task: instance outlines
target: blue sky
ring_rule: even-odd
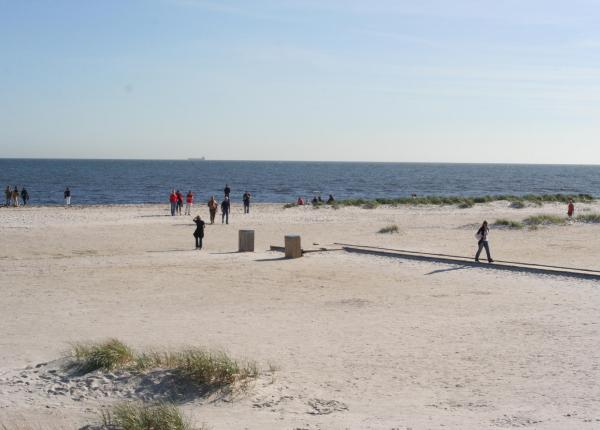
[[[479,0],[361,1],[345,0],[147,0],[59,1],[0,0],[0,157],[149,158],[182,158],[202,156],[215,159],[329,160],[568,163],[600,164],[600,3],[590,0]]]

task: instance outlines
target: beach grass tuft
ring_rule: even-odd
[[[283,206],[284,209],[292,208],[296,206],[298,206],[294,203],[288,203]]]
[[[600,214],[596,213],[591,213],[589,214],[583,214],[579,215],[576,217],[576,221],[583,223],[600,223]]]
[[[378,232],[378,233],[383,234],[388,234],[399,233],[399,227],[396,225],[388,225],[388,226],[381,228]]]
[[[103,342],[97,343],[78,343],[72,344],[72,355],[77,365],[83,372],[88,373],[95,370],[111,370],[125,367],[133,363],[135,357],[132,349],[119,340],[113,338]]]
[[[522,229],[524,226],[524,224],[520,222],[512,220],[504,219],[497,219],[494,224],[496,226],[502,227],[506,227],[510,229]]]
[[[102,424],[104,429],[125,430],[193,430],[194,428],[189,419],[185,417],[180,409],[174,405],[169,403],[147,404],[132,402],[128,402],[115,405],[110,411],[104,410],[101,413]]]
[[[509,207],[515,209],[521,209],[525,207],[525,203],[521,200],[515,200],[510,202]]]
[[[536,215],[528,217],[523,220],[523,223],[529,226],[562,225],[566,224],[566,218],[556,215],[543,214],[539,215]]]

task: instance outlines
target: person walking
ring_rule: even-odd
[[[229,197],[225,196],[221,204],[222,218],[222,223],[224,223],[228,224],[228,220],[230,211],[230,202]]]
[[[19,191],[17,186],[15,184],[15,186],[12,192],[12,198],[11,196],[13,206],[15,207],[19,207],[19,200],[20,196]]]
[[[185,215],[191,215],[191,211],[193,204],[194,194],[189,190],[186,196],[186,200]]]
[[[218,204],[216,200],[214,195],[213,195],[208,202],[209,211],[210,215],[210,223],[213,224],[215,219],[216,213],[218,208]]]
[[[8,207],[11,205],[12,195],[12,190],[10,186],[8,185],[5,190],[5,206]]]
[[[205,223],[200,217],[199,215],[192,220],[196,223],[196,228],[193,234],[195,238],[195,245],[197,250],[198,250],[202,249],[204,233]]]
[[[27,205],[27,204],[29,200],[29,196],[28,192],[24,186],[21,191],[21,198],[24,206]]]
[[[225,197],[229,198],[230,196],[231,189],[230,188],[228,184],[226,184],[224,190],[224,197]]]
[[[574,214],[574,209],[575,211],[573,200],[570,198],[569,197],[568,203],[567,214],[569,219],[573,219],[572,218]]]
[[[183,205],[183,195],[178,189],[176,193],[177,199],[177,212],[179,216],[181,216],[181,212]]]
[[[67,206],[67,207],[71,205],[71,192],[68,186],[65,190],[64,192],[64,196],[65,206]]]
[[[244,191],[246,192],[243,195],[243,200],[244,214],[248,214],[250,209],[250,203],[251,195],[248,191]]]
[[[475,261],[479,262],[479,257],[483,248],[485,248],[486,253],[489,264],[495,261],[491,257],[488,241],[488,237],[489,231],[488,223],[485,219],[482,225],[479,229],[476,234],[476,238],[478,239],[478,250],[475,256]]]
[[[177,202],[178,200],[177,195],[175,189],[173,189],[170,194],[169,197],[170,206],[171,212],[171,216],[175,216],[177,207]]]

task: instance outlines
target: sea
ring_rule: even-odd
[[[436,195],[443,196],[475,196],[493,194],[552,194],[556,193],[600,195],[600,166],[580,165],[463,164],[429,163],[251,161],[181,160],[104,160],[62,159],[0,159],[0,184],[3,190],[7,185],[27,188],[32,204],[44,205],[63,204],[63,191],[68,185],[72,193],[72,203],[90,205],[158,203],[167,202],[170,190],[193,191],[200,200],[222,195],[225,184],[230,184],[232,200],[240,200],[244,191],[250,191],[255,202],[283,203],[296,201],[299,196],[310,199],[317,194],[327,197],[330,193],[337,199],[360,198],[389,198]]]

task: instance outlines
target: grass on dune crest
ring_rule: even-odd
[[[162,403],[149,405],[135,402],[127,402],[116,405],[110,410],[102,410],[101,415],[103,429],[111,430],[201,430],[194,427],[189,419],[183,415],[182,411],[174,405],[169,403]]]
[[[600,223],[600,214],[596,213],[591,213],[589,214],[585,214],[579,215],[576,217],[576,221],[584,223]]]
[[[111,339],[105,342],[95,343],[79,343],[72,345],[72,364],[86,373],[96,370],[114,370],[123,369],[139,371],[162,368],[171,370],[177,373],[185,380],[192,383],[218,386],[227,385],[257,377],[259,373],[256,363],[252,362],[241,362],[232,358],[224,352],[214,352],[199,348],[191,348],[180,351],[146,352],[138,353],[117,339]]]
[[[541,215],[536,215],[528,217],[523,220],[523,223],[530,226],[551,225],[564,225],[566,222],[566,218],[561,216],[545,214],[539,214]]]
[[[511,220],[505,219],[497,219],[494,224],[496,226],[502,227],[506,227],[510,229],[520,229],[524,228],[524,224],[518,221]]]
[[[399,227],[396,225],[389,225],[387,226],[382,228],[377,232],[381,234],[386,234],[399,233]]]

